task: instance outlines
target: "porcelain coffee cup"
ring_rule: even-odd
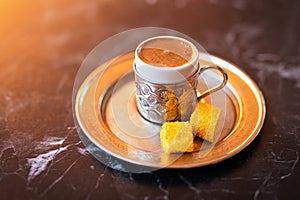
[[[142,117],[151,122],[161,124],[167,121],[184,121],[188,120],[199,99],[223,88],[227,82],[228,78],[226,71],[222,68],[218,66],[208,66],[200,67],[199,62],[199,52],[196,46],[191,42],[183,38],[172,36],[156,36],[148,39],[140,43],[135,50],[135,59],[133,64],[136,86],[136,94],[137,108]],[[213,69],[219,71],[222,76],[222,82],[218,85],[205,91],[199,96],[197,96],[198,81],[200,74],[204,71]]]

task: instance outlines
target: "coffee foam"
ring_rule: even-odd
[[[145,62],[149,64],[151,64],[162,67],[174,67],[182,65],[187,63],[192,59],[193,55],[193,51],[191,45],[184,41],[172,38],[159,38],[157,39],[148,41],[143,44],[138,50],[138,54],[141,59]]]

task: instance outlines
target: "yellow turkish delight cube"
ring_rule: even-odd
[[[181,122],[175,121],[177,122],[168,122],[164,123],[160,132],[160,139],[162,147],[165,153],[169,153],[188,152],[192,152],[193,150],[193,141],[194,137],[191,125],[189,122]]]
[[[221,109],[219,108],[206,103],[198,102],[196,108],[192,114],[190,120],[191,125],[193,130],[193,133],[199,137],[210,142],[213,142],[215,138],[216,127],[221,113]]]

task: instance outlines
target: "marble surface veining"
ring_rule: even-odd
[[[299,199],[300,169],[299,165],[300,139],[300,7],[299,1],[265,0],[230,0],[226,1],[216,0],[172,0],[160,1],[156,0],[76,1],[67,0],[57,1],[4,1],[0,2],[0,157],[0,199],[179,199]],[[264,127],[256,139],[245,149],[234,157],[215,165],[193,169],[177,170],[162,169],[157,171],[139,174],[127,173],[112,169],[97,161],[87,150],[78,136],[72,117],[72,89],[77,70],[85,57],[96,45],[108,37],[127,29],[146,26],[155,26],[175,29],[194,38],[207,50],[231,61],[238,65],[254,79],[265,95],[267,107],[267,115]],[[123,166],[108,155],[103,154],[116,168]]]

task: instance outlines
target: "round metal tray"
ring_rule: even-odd
[[[201,65],[218,65],[224,68],[228,74],[229,79],[227,85],[221,90],[202,100],[222,109],[221,116],[216,129],[218,138],[214,143],[203,142],[202,140],[196,138],[197,148],[193,153],[173,154],[163,154],[159,139],[159,133],[161,126],[147,121],[140,116],[136,108],[135,95],[135,87],[134,76],[132,66],[134,54],[131,52],[120,56],[100,66],[89,75],[82,84],[77,93],[75,107],[75,117],[80,127],[82,134],[93,144],[97,147],[99,151],[104,151],[114,157],[126,162],[142,166],[158,168],[187,168],[203,166],[219,162],[228,158],[238,153],[253,141],[262,127],[266,113],[265,102],[262,94],[257,86],[251,78],[236,66],[216,56],[200,54],[200,59],[199,61]],[[203,74],[200,79],[199,92],[215,84],[218,80],[215,72],[211,71]],[[97,154],[97,150],[93,149],[92,154]]]

